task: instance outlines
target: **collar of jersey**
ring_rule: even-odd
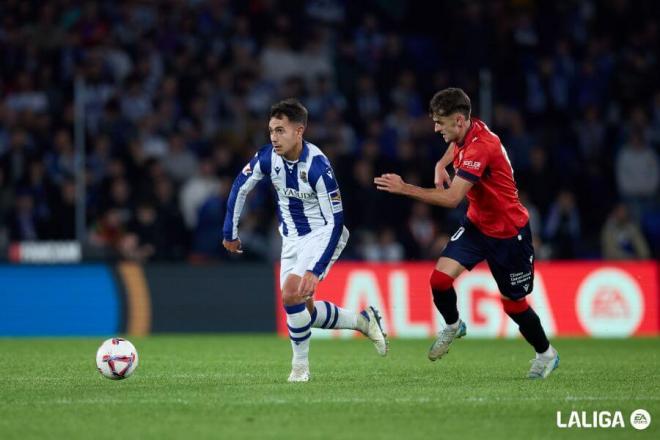
[[[470,143],[472,142],[467,142],[470,136],[474,133],[476,125],[476,121],[478,121],[474,118],[470,119],[471,124],[470,128],[469,128],[464,137],[462,143],[456,143],[456,144],[459,148],[463,148],[466,144],[466,143]]]
[[[309,148],[306,142],[306,141],[303,140],[303,146],[301,154],[299,158],[300,159],[298,159],[294,161],[290,161],[282,157],[282,160],[286,163],[290,165],[293,165],[299,162],[306,162],[307,159],[309,155]]]

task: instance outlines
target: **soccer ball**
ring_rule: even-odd
[[[125,339],[121,338],[112,338],[105,341],[99,348],[96,355],[96,362],[98,371],[105,377],[114,380],[119,380],[124,379],[132,375],[138,364],[138,356],[137,351],[132,343]]]

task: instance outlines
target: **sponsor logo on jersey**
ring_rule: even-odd
[[[313,192],[305,193],[307,192],[301,192],[291,188],[285,188],[283,189],[279,189],[278,192],[282,195],[286,197],[291,197],[305,200],[313,198],[317,195]]]
[[[479,161],[478,161],[467,160],[463,161],[463,167],[474,170],[479,170],[481,166],[481,162]]]
[[[275,169],[277,175],[278,173],[278,176],[281,169],[279,166],[277,166],[273,169]]]

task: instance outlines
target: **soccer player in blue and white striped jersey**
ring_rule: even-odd
[[[348,229],[344,225],[343,208],[339,188],[329,161],[319,148],[303,139],[307,121],[307,109],[296,99],[288,99],[271,106],[269,129],[271,144],[262,147],[236,178],[229,197],[223,232],[223,246],[232,253],[242,253],[238,230],[239,218],[247,195],[257,182],[265,178],[270,179],[277,195],[279,230],[283,240],[281,258],[280,283],[293,352],[292,367],[288,382],[306,382],[310,378],[308,357],[311,328],[340,329],[352,329],[360,331],[372,340],[379,354],[383,356],[387,354],[387,341],[382,329],[378,311],[372,306],[359,313],[341,308],[327,301],[313,301],[318,282],[323,279],[346,245],[349,235]]]

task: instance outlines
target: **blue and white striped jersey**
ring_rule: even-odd
[[[248,193],[264,177],[270,179],[276,192],[280,234],[284,237],[294,237],[306,235],[325,227],[330,233],[325,235],[327,241],[318,245],[323,251],[319,263],[315,265],[313,272],[320,277],[332,256],[340,238],[344,226],[343,209],[340,192],[331,166],[327,158],[318,147],[303,140],[303,148],[299,161],[289,162],[275,153],[271,144],[262,147],[236,178],[228,200],[223,232],[224,240],[234,240],[238,238],[238,226],[240,215]]]

